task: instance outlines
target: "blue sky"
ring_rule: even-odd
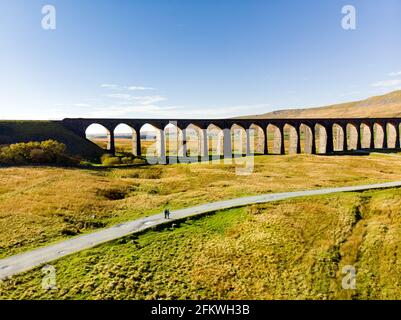
[[[279,109],[317,106],[359,99],[401,88],[401,0],[363,0],[357,1],[315,0],[134,0],[130,1],[56,0],[40,1],[2,0],[0,4],[0,119],[60,119],[66,117],[117,117],[208,118],[263,113]],[[341,27],[342,7],[348,4],[355,6],[357,17],[356,30],[345,30]],[[48,3],[56,7],[56,30],[45,30],[41,27],[42,7]]]

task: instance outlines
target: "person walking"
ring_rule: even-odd
[[[169,209],[167,207],[164,211],[164,213],[165,219],[169,219],[170,213]]]

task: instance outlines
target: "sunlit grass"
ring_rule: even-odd
[[[250,176],[241,176],[236,174],[236,168],[244,165],[225,165],[221,162],[211,163],[180,164],[164,166],[160,165],[137,168],[111,169],[81,169],[38,167],[10,168],[0,168],[0,256],[3,257],[66,238],[72,235],[88,232],[101,227],[159,212],[167,206],[172,209],[186,207],[213,201],[266,193],[381,182],[401,179],[400,159],[396,157],[370,156],[315,156],[300,155],[296,156],[256,156],[253,172]],[[120,196],[114,198],[117,189]]]
[[[161,230],[149,231],[137,236],[129,236],[65,258],[51,264],[56,268],[57,291],[43,291],[41,285],[42,274],[40,268],[15,277],[3,283],[0,298],[25,299],[283,299],[399,299],[401,276],[400,272],[401,256],[401,189],[347,193],[289,200],[224,211],[194,220],[186,220]],[[343,269],[347,264],[356,267],[356,290],[346,290],[342,289]]]

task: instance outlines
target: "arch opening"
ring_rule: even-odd
[[[213,124],[210,124],[207,128],[208,146],[208,150],[213,159],[216,158],[220,158],[224,153],[224,135],[223,130],[219,127]]]
[[[276,154],[281,154],[285,152],[284,145],[284,141],[282,132],[278,126],[271,124],[270,123],[267,127],[267,141],[268,145],[269,153]]]
[[[184,130],[185,130],[186,142],[186,155],[192,157],[198,157],[202,156],[202,143],[203,133],[201,129],[197,126],[193,124],[189,124]]]
[[[102,125],[97,123],[93,123],[86,128],[85,133],[86,138],[97,145],[102,149],[112,151],[112,143],[113,143],[110,131],[105,127]]]
[[[128,153],[132,154],[137,155],[136,144],[137,135],[134,129],[128,125],[127,124],[121,123],[115,127],[114,132],[115,147],[115,151],[119,153]]]
[[[181,129],[175,124],[173,123],[169,123],[163,128],[165,143],[165,155],[169,157],[175,157],[182,156],[183,154],[183,133]],[[160,139],[161,133],[160,129],[159,132],[158,136]],[[160,153],[159,156],[161,156]]]
[[[264,131],[260,126],[255,124],[250,124],[252,125],[248,128],[250,129],[250,133],[253,137],[253,143],[251,140],[251,153],[254,154],[263,154],[266,152],[265,147],[265,135]]]
[[[165,143],[164,130],[163,130],[152,125],[153,124],[146,123],[140,128],[141,154],[149,158],[156,157],[160,157],[165,155]]]
[[[397,131],[396,126],[392,123],[387,123],[387,147],[392,149],[396,148]]]
[[[285,148],[284,148],[287,154],[297,154],[299,151],[299,147],[298,142],[299,144],[299,139],[298,132],[294,126],[289,124],[285,124],[284,127],[284,142]]]
[[[232,152],[233,156],[236,157],[242,156],[246,154],[246,142],[247,144],[246,137],[246,132],[244,128],[243,127],[236,124],[233,124],[230,129],[231,130],[231,134]]]

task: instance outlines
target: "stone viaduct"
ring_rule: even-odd
[[[165,130],[167,126],[173,124],[181,133],[180,142],[185,155],[186,149],[186,132],[188,127],[195,128],[199,133],[201,155],[206,157],[209,153],[209,131],[211,126],[222,132],[221,136],[223,140],[223,154],[225,158],[233,156],[232,149],[232,135],[234,127],[244,131],[246,144],[246,155],[251,153],[251,132],[259,132],[262,141],[261,154],[305,153],[310,154],[330,154],[334,152],[342,152],[351,150],[370,149],[400,149],[400,130],[401,118],[370,118],[282,119],[109,119],[67,118],[61,121],[65,127],[86,139],[86,129],[93,124],[99,124],[107,130],[108,142],[108,149],[110,153],[115,153],[115,144],[114,129],[121,124],[128,125],[133,131],[133,154],[141,156],[141,147],[140,130],[145,124],[152,125],[158,132],[157,144],[160,156],[165,156],[166,152],[165,141]],[[268,139],[272,139],[274,148],[269,147]],[[285,136],[287,140],[287,146],[285,142]]]

